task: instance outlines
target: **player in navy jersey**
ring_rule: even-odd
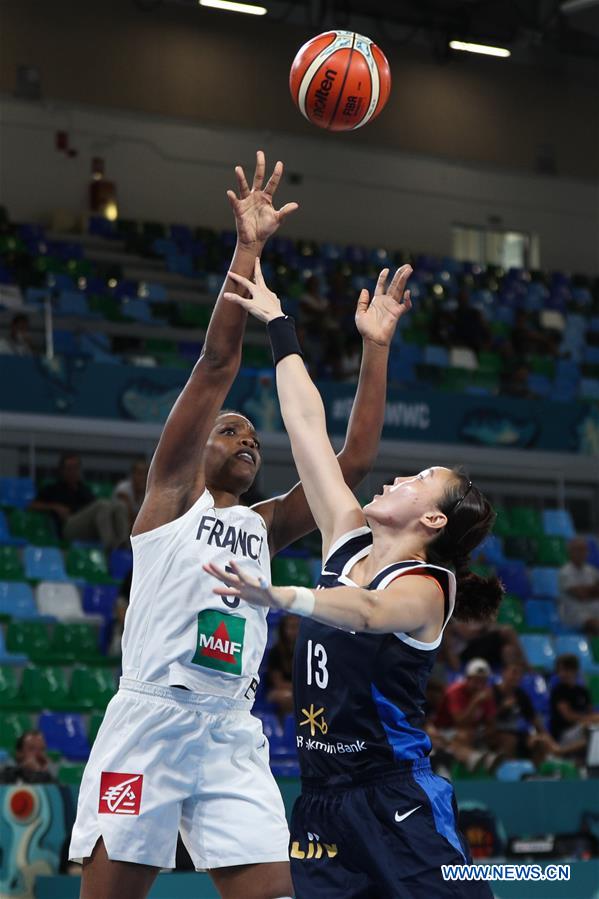
[[[456,826],[455,798],[450,783],[432,773],[428,757],[432,745],[422,727],[426,685],[449,617],[476,619],[490,617],[498,608],[503,591],[497,578],[481,578],[469,571],[468,556],[489,532],[495,516],[487,500],[463,473],[437,466],[410,477],[398,477],[362,509],[343,479],[326,431],[324,406],[304,367],[292,322],[282,314],[278,299],[266,286],[257,260],[254,282],[231,275],[252,297],[224,294],[267,323],[275,360],[281,410],[308,501],[323,538],[323,569],[316,591],[293,587],[277,588],[251,577],[233,561],[233,574],[209,564],[206,569],[225,584],[215,590],[222,596],[240,595],[246,602],[289,610],[304,617],[295,649],[294,682],[297,741],[302,777],[302,794],[295,807],[291,824],[292,875],[298,899],[442,899],[446,897],[492,897],[486,882],[444,882],[441,865],[470,863],[469,851]],[[405,293],[404,308],[410,307],[409,292]]]

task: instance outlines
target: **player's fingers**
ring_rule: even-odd
[[[410,291],[409,289],[405,291],[403,298],[403,305],[408,312],[412,307],[412,303]]]
[[[358,314],[366,312],[369,306],[370,299],[368,290],[365,288],[361,290],[358,298],[357,305],[356,314]]]
[[[228,292],[223,292],[223,298],[228,301],[233,302],[237,304],[243,308],[247,310],[252,310],[252,300],[234,293]]]
[[[280,182],[284,169],[283,163],[278,160],[264,190],[266,194],[273,196]]]
[[[253,578],[241,567],[239,563],[234,560],[231,560],[230,567],[235,571],[241,586],[248,586],[255,587],[259,586],[259,582],[254,578]]]
[[[232,579],[230,575],[226,572],[211,563],[209,563],[203,566],[205,571],[223,582],[229,586],[233,586],[237,579]]]
[[[262,287],[266,287],[264,279],[261,268],[260,258],[256,256],[254,267],[255,281],[256,285]]]
[[[391,296],[395,296],[397,293],[401,298],[406,283],[412,272],[411,265],[407,264],[400,267],[396,272],[393,278],[388,291]]]
[[[226,190],[226,194],[229,201],[234,210],[236,210],[238,202],[238,198],[234,191],[230,190]]]
[[[241,166],[235,166],[235,172],[239,187],[239,193],[242,200],[249,195],[250,191],[244,171]]]
[[[228,270],[227,277],[237,283],[242,285],[251,292],[255,287],[255,283],[231,270]]]
[[[389,272],[389,268],[384,268],[379,274],[376,285],[374,293],[375,296],[381,295],[385,293],[386,282]]]
[[[299,208],[299,204],[295,202],[291,202],[286,204],[282,207],[276,213],[278,221],[280,222],[288,215],[294,212]]]
[[[217,585],[213,588],[213,592],[221,596],[228,596],[239,597],[239,590],[227,587],[222,587]]]
[[[252,188],[252,190],[260,190],[264,181],[265,169],[265,156],[262,150],[258,150],[256,156],[256,165]]]

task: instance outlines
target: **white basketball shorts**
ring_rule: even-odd
[[[83,775],[69,855],[75,862],[90,856],[98,839],[102,836],[109,859],[168,868],[174,868],[178,830],[197,870],[245,864],[288,861],[289,835],[281,795],[269,767],[269,749],[260,720],[251,715],[249,702],[195,693],[121,678],[119,691],[110,702]]]

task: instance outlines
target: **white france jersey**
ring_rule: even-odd
[[[215,508],[213,497],[206,489],[193,506],[178,519],[131,538],[134,562],[130,601],[126,616],[123,640],[123,677],[166,686],[182,685],[193,691],[252,700],[267,639],[267,609],[254,607],[234,597],[220,597],[212,591],[219,582],[203,570],[202,565],[210,561],[224,569],[233,558],[253,577],[265,577],[270,584],[270,559],[266,524],[259,514],[243,506]]]

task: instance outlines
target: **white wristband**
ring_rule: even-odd
[[[309,617],[313,614],[315,606],[315,596],[313,591],[305,587],[293,587],[295,595],[287,610],[297,615],[303,617]]]

